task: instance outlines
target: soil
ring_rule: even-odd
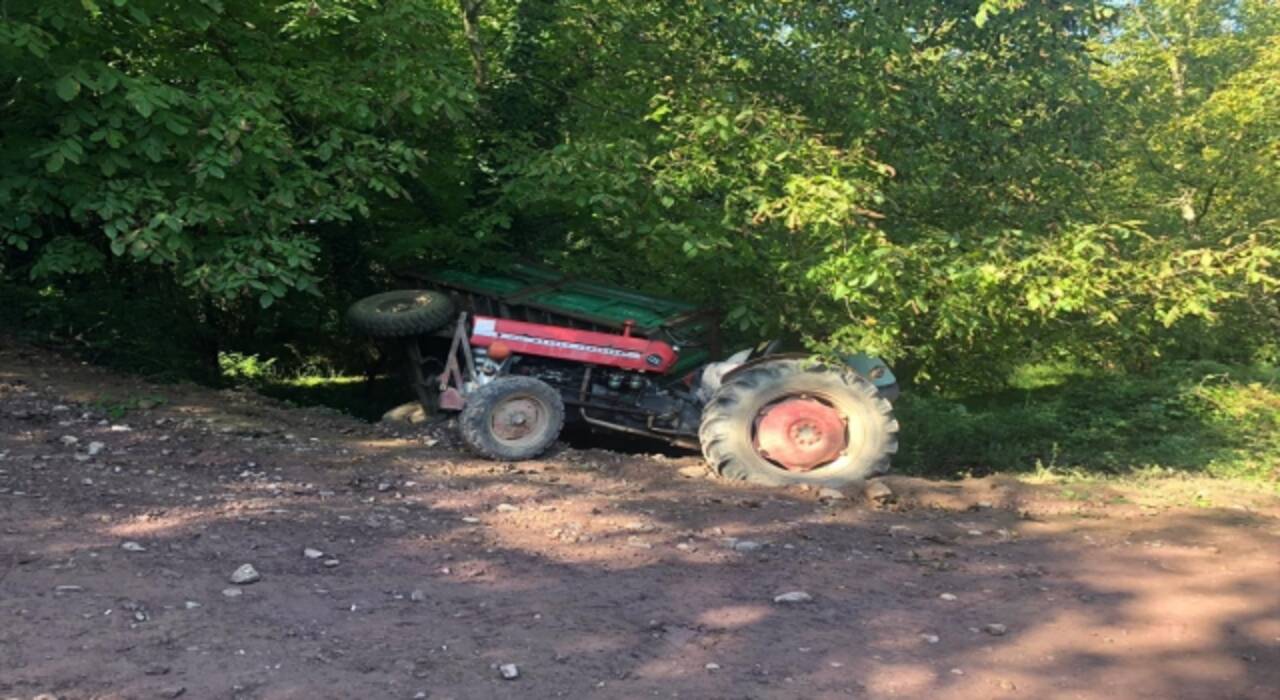
[[[372,425],[325,410],[297,409],[245,392],[146,383],[0,339],[0,698],[584,698],[1276,698],[1280,682],[1280,506],[1268,495],[1231,495],[1220,508],[1153,506],[1121,491],[1081,493],[997,477],[944,483],[890,476],[893,502],[873,503],[857,491],[835,500],[813,491],[760,488],[708,479],[699,459],[563,447],[540,460],[506,465],[473,458],[459,448],[449,428]],[[252,564],[261,580],[237,586],[229,578],[242,564]],[[800,590],[808,601],[778,604],[774,597]],[[504,664],[515,664],[519,677],[503,679]]]

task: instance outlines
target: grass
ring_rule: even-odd
[[[1280,493],[1280,369],[1232,366],[1209,362],[1168,363],[1151,374],[1135,375],[1090,370],[1067,363],[1027,365],[1014,373],[1004,388],[979,395],[948,397],[906,392],[895,407],[902,426],[900,451],[894,465],[897,472],[943,479],[997,473],[1014,474],[1030,482],[1060,485],[1066,500],[1089,500],[1095,487],[1119,483],[1145,485],[1159,484],[1176,492],[1175,499],[1195,505],[1206,480],[1229,480]],[[271,362],[241,357],[226,365],[228,377],[246,381],[263,393],[301,405],[325,405],[374,421],[388,408],[413,398],[405,382],[395,376],[379,377],[367,385],[363,377],[338,374],[315,374],[284,377],[271,370]]]
[[[406,380],[398,375],[377,375],[370,381],[363,375],[346,374],[318,363],[290,372],[280,370],[275,359],[224,351],[218,358],[223,380],[249,387],[262,394],[301,406],[327,406],[366,420],[377,420],[390,408],[415,398]]]
[[[328,406],[365,420],[376,421],[388,410],[400,404],[414,399],[411,389],[405,380],[397,376],[378,376],[371,382],[366,382],[366,377],[347,375],[330,375],[326,376],[302,376],[270,380],[253,386],[257,391],[265,395],[302,406]]]
[[[1280,481],[1280,371],[1274,368],[1229,366],[1208,362],[1169,363],[1149,375],[1132,375],[1085,370],[1071,365],[1034,365],[1018,370],[1005,388],[987,394],[959,397],[904,395],[897,408],[902,427],[902,449],[895,465],[899,471],[928,476],[982,475],[995,472],[1016,473],[1032,479],[1078,482],[1103,478],[1149,479],[1188,475],[1248,481],[1276,490]]]

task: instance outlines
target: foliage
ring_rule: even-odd
[[[1086,369],[1074,364],[1026,366],[1007,391],[964,397],[904,396],[897,409],[903,426],[902,451],[894,466],[907,472],[932,475],[986,474],[993,471],[1032,472],[1038,469],[1116,474],[1161,470],[1250,479],[1280,487],[1280,373],[1273,368],[1229,366],[1206,362],[1169,362],[1152,374],[1140,376]]]
[[[518,30],[539,35],[537,62],[519,37],[501,37],[520,49],[520,61],[495,62],[494,104],[518,99],[558,118],[525,124],[488,155],[496,161],[488,239],[519,231],[516,249],[586,272],[606,269],[630,283],[682,293],[722,307],[741,338],[781,333],[802,336],[814,348],[860,347],[892,357],[917,381],[953,386],[991,382],[1028,357],[1083,355],[1094,361],[1142,369],[1167,354],[1266,353],[1258,328],[1276,328],[1278,234],[1274,222],[1249,219],[1222,226],[1214,236],[1189,236],[1163,219],[1146,183],[1106,178],[1112,160],[1141,161],[1125,144],[1169,126],[1156,118],[1134,119],[1143,99],[1120,89],[1117,76],[1150,73],[1141,49],[1157,41],[1131,25],[1144,2],[1115,14],[1106,5],[983,3],[978,16],[962,4],[876,3],[870,12],[846,3],[706,4],[674,16],[661,5],[629,8],[584,0],[557,5],[559,12],[525,17]],[[1254,158],[1253,176],[1274,177],[1276,130],[1266,61],[1227,63],[1216,78],[1239,88],[1245,107],[1225,109],[1254,134],[1241,145]],[[1217,30],[1223,42],[1260,42],[1274,31],[1276,9],[1256,3],[1234,32]],[[1228,340],[1216,349],[1199,342],[1210,330]]]
[[[1167,377],[1165,363],[1204,359],[1243,364],[1280,361],[1280,7],[1268,0],[1138,0],[1131,2],[756,0],[399,0],[82,0],[78,3],[7,0],[0,8],[0,265],[11,322],[117,363],[168,373],[223,378],[218,357],[275,357],[281,377],[317,362],[336,374],[361,370],[369,349],[346,337],[338,311],[356,297],[396,283],[395,272],[412,266],[498,264],[517,257],[722,308],[734,342],[786,335],[820,351],[861,348],[887,356],[915,389],[939,392],[914,404],[919,415],[982,432],[983,424],[929,402],[996,387],[1022,363],[1068,360],[1095,370]]]
[[[261,359],[257,354],[251,355],[235,352],[221,352],[218,357],[219,366],[223,377],[233,381],[253,383],[272,379],[278,376],[275,358]]]
[[[8,88],[1,115],[6,135],[0,149],[0,238],[13,252],[4,267],[28,272],[35,281],[102,270],[109,256],[168,269],[183,286],[227,308],[249,299],[265,308],[292,291],[317,291],[317,227],[369,217],[383,202],[406,198],[425,157],[428,131],[462,119],[471,94],[456,61],[447,53],[415,50],[449,38],[439,30],[446,11],[435,2],[402,2],[386,8],[365,1],[268,3],[234,0],[175,3],[159,0],[113,0],[48,3],[30,0],[6,3],[0,26],[0,84]]]

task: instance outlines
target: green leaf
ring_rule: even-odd
[[[259,298],[259,301],[261,308],[265,309],[270,307],[274,302],[275,298],[271,293],[267,292],[262,294]]]
[[[55,86],[55,93],[64,101],[69,102],[75,99],[81,91],[81,85],[77,80],[70,76],[65,76],[56,81]]]

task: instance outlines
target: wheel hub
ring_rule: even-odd
[[[494,435],[500,439],[507,441],[518,441],[530,435],[540,424],[542,412],[539,403],[529,398],[518,397],[507,400],[496,406],[492,414],[492,427]]]
[[[845,420],[837,410],[818,400],[804,396],[788,398],[765,407],[756,418],[755,447],[762,456],[788,470],[795,471],[809,471],[834,460],[846,449],[848,440]]]

